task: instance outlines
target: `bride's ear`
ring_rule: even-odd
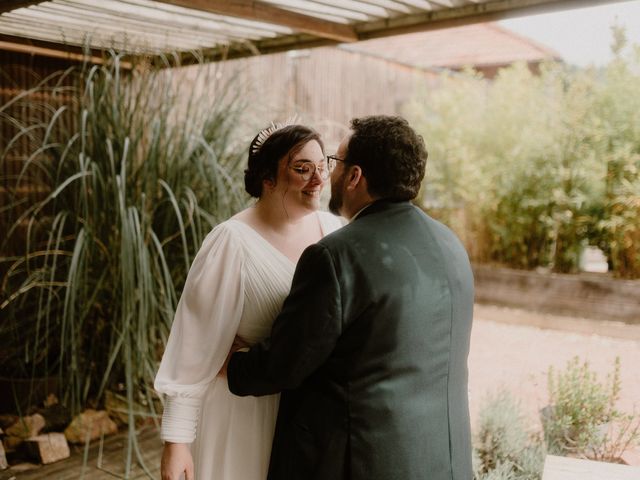
[[[263,181],[263,189],[270,191],[272,191],[275,187],[276,183],[274,179],[269,178],[265,178]]]

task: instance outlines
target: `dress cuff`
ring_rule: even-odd
[[[195,439],[197,426],[200,413],[201,399],[197,398],[177,397],[172,397],[166,396],[165,401],[161,429],[161,440],[177,443],[192,443]]]

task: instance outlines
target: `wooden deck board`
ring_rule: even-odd
[[[72,447],[71,458],[23,472],[17,472],[9,469],[0,473],[0,480],[8,480],[14,477],[18,480],[48,479],[53,480],[76,480],[80,479],[93,480],[113,480],[119,478],[125,478],[125,469],[128,439],[128,433],[124,432],[104,439],[102,447],[102,463],[100,469],[98,465],[100,446],[100,441],[95,441],[90,445],[86,465],[84,461],[84,447],[80,446]],[[158,430],[152,426],[139,432],[137,438],[143,461],[155,480],[159,478],[160,462],[162,446]],[[132,465],[128,478],[131,480],[146,479],[150,478],[138,464],[134,453],[132,452]]]
[[[640,468],[631,466],[571,458],[548,455],[546,456],[542,480],[640,480]]]

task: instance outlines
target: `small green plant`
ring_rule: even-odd
[[[620,393],[620,359],[616,358],[613,371],[604,382],[600,382],[585,360],[582,364],[577,356],[567,363],[566,370],[557,372],[551,367],[548,374],[548,383],[550,406],[543,418],[543,425],[547,447],[550,453],[565,455],[572,455],[605,461],[617,461],[627,448],[640,440],[640,422],[632,415],[622,413],[615,407]]]
[[[513,469],[511,463],[500,463],[493,469],[486,473],[476,477],[479,480],[516,480],[519,478]]]
[[[486,398],[480,412],[478,426],[474,436],[474,471],[477,480],[534,480],[540,478],[544,455],[542,443],[538,437],[528,432],[520,407],[508,391],[502,390],[493,395]]]

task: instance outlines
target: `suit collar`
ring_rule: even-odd
[[[411,206],[411,203],[408,201],[394,201],[386,199],[380,199],[373,202],[362,209],[353,217],[351,221],[356,221],[368,215],[383,211],[394,210],[406,208]]]

